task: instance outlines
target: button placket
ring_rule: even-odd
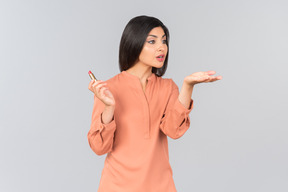
[[[147,118],[145,124],[146,124],[144,132],[144,139],[150,139],[150,112],[149,102],[147,98],[148,98],[147,96],[148,88],[150,83],[149,82],[150,80],[148,79],[145,90],[145,92],[143,91],[141,82],[140,81],[139,79],[140,84],[143,94],[145,101],[144,100],[145,107],[145,111],[146,115],[145,115]]]
[[[130,77],[131,77],[139,82],[137,87],[139,87],[142,92],[142,94],[140,94],[141,99],[140,99],[144,106],[143,107],[144,114],[143,115],[145,119],[143,120],[144,122],[144,131],[143,129],[144,135],[144,139],[150,139],[150,131],[151,125],[150,120],[151,122],[150,114],[149,99],[148,101],[149,96],[149,90],[146,88],[148,88],[150,83],[152,83],[148,81],[151,81],[153,77],[151,76],[155,76],[154,72],[147,80],[148,80],[146,86],[145,91],[143,90],[141,82],[139,78],[131,74],[126,71],[122,71],[122,73]],[[146,96],[147,94],[148,96]]]

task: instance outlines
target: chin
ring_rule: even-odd
[[[162,68],[164,66],[164,62],[162,65],[158,65],[154,67],[156,68]]]
[[[164,61],[162,64],[158,64],[151,67],[159,68],[162,68],[164,64]]]

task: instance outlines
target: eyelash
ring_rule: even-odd
[[[152,44],[150,42],[152,41],[155,42],[154,40],[150,40],[150,41],[146,41],[150,44]],[[163,40],[165,45],[166,43],[167,45],[167,40]]]

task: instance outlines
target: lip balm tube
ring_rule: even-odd
[[[97,81],[96,77],[94,75],[90,70],[88,73],[91,79]]]

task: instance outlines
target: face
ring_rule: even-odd
[[[139,63],[153,67],[160,68],[163,66],[167,53],[168,48],[166,42],[166,36],[162,27],[154,27],[150,32],[147,37],[142,50],[139,56],[139,60],[138,63]]]

